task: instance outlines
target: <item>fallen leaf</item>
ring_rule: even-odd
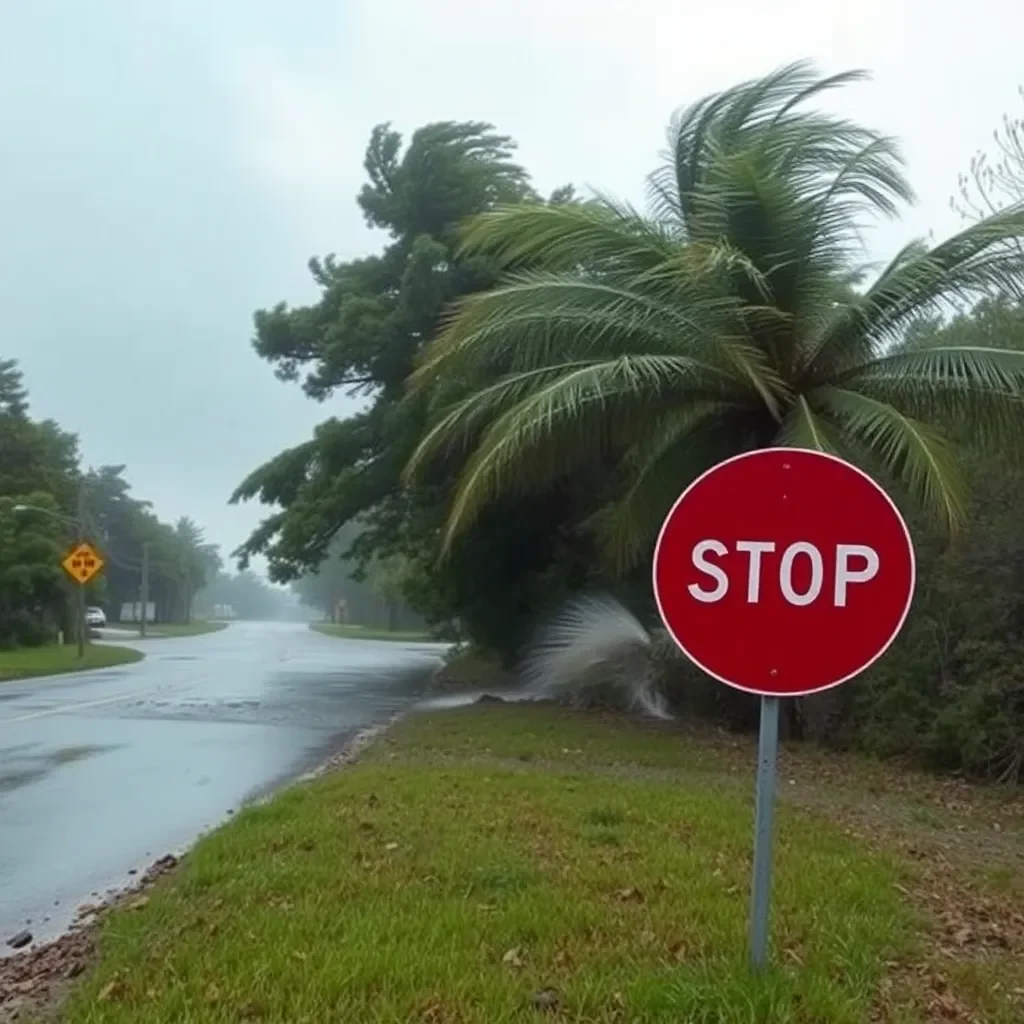
[[[138,910],[144,908],[150,901],[150,896],[142,895],[132,900],[127,906],[127,910]]]
[[[101,1002],[106,1002],[116,998],[122,994],[123,990],[122,982],[119,978],[115,978],[104,986],[99,993],[97,999]]]
[[[635,887],[629,887],[619,890],[616,894],[617,899],[621,902],[630,902],[643,903],[645,900],[643,893]]]
[[[385,845],[385,850],[389,851],[393,851],[399,849],[399,843],[395,842],[390,842]]]
[[[673,941],[668,947],[668,951],[673,958],[678,962],[683,962],[687,956],[687,949],[686,944],[682,941]]]
[[[506,952],[502,958],[502,963],[513,968],[522,968],[526,965],[523,956],[523,950],[519,947],[513,947]]]

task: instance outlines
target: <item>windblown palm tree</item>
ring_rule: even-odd
[[[1005,348],[953,347],[916,341],[906,329],[919,319],[1023,282],[1024,209],[1017,207],[995,214],[932,248],[916,241],[906,247],[864,288],[862,229],[874,218],[894,215],[912,196],[894,140],[806,105],[822,93],[862,77],[858,72],[823,79],[801,63],[700,101],[673,121],[667,163],[649,178],[650,215],[604,199],[582,204],[508,206],[480,216],[465,231],[466,250],[501,262],[507,273],[502,285],[463,300],[426,353],[413,386],[458,383],[469,396],[441,413],[409,465],[411,475],[451,448],[469,448],[446,525],[448,541],[473,522],[482,506],[501,494],[535,492],[596,459],[614,468],[618,496],[595,517],[621,567],[642,558],[672,498],[693,476],[725,456],[763,446],[801,446],[843,455],[918,501],[952,528],[964,517],[964,491],[944,428],[967,426],[978,443],[1015,445],[1024,433],[1024,354]]]

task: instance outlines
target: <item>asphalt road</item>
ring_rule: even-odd
[[[436,646],[347,640],[321,636],[300,624],[238,623],[221,632],[191,638],[132,641],[148,655],[138,664],[49,679],[0,684],[0,943],[26,925],[39,940],[57,933],[69,923],[78,906],[130,881],[131,870],[140,870],[161,855],[187,847],[202,831],[223,821],[236,807],[307,769],[357,730],[387,718],[417,697],[440,654]]]

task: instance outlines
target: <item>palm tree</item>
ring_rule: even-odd
[[[912,323],[1022,282],[1024,270],[1017,243],[1024,233],[1024,208],[997,212],[938,245],[908,244],[864,287],[862,230],[873,218],[894,216],[912,197],[896,142],[856,124],[806,106],[825,92],[864,77],[856,72],[822,79],[804,63],[702,100],[679,114],[671,125],[666,163],[649,178],[650,215],[604,198],[586,203],[506,206],[475,218],[464,231],[465,250],[499,262],[507,274],[499,286],[462,300],[425,354],[412,386],[462,390],[463,400],[441,411],[408,467],[411,475],[444,454],[466,449],[446,527],[446,543],[470,525],[482,507],[498,495],[535,492],[596,461],[612,469],[615,498],[593,518],[621,568],[644,557],[662,516],[682,485],[722,457],[761,446],[798,446],[836,453],[862,466],[955,527],[965,515],[964,487],[943,428],[968,426],[973,440],[1014,450],[1024,430],[1024,354],[1000,347],[964,347],[922,342]]]

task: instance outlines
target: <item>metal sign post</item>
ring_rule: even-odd
[[[772,860],[774,808],[776,785],[780,706],[780,698],[761,697],[760,725],[758,747],[753,867],[751,885],[750,918],[750,965],[756,970],[762,969],[767,961]]]

